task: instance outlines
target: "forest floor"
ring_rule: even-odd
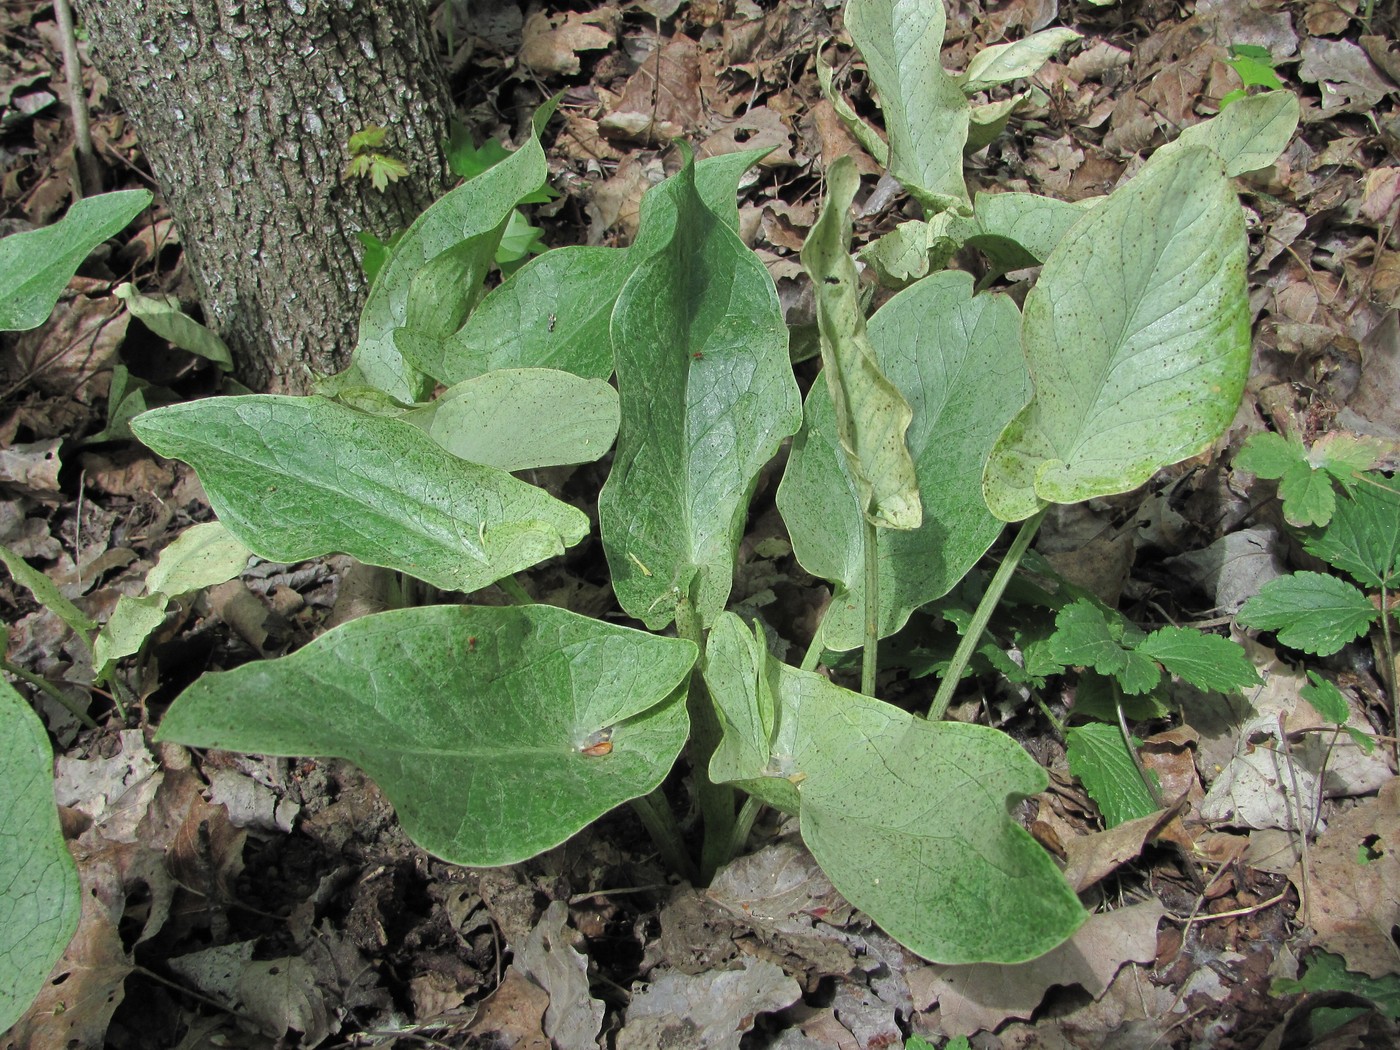
[[[1245,436],[1268,429],[1313,442],[1334,431],[1400,439],[1400,15],[1384,0],[1364,27],[1360,0],[1135,0],[1107,6],[1056,0],[951,0],[943,65],[958,71],[979,48],[1059,25],[1083,34],[1043,66],[1005,132],[966,161],[969,189],[1022,190],[1073,200],[1109,192],[1179,130],[1212,115],[1241,82],[1230,47],[1262,47],[1304,114],[1296,138],[1276,163],[1239,181],[1249,223],[1254,369],[1236,421],[1215,449],[1128,495],[1069,509],[1045,526],[1038,547],[1057,569],[1145,623],[1208,621],[1246,641],[1267,685],[1216,710],[1137,723],[1143,754],[1180,806],[1161,817],[1108,831],[1067,764],[1063,741],[1028,702],[986,707],[1050,771],[1052,786],[1022,810],[1034,836],[1073,865],[1094,918],[1063,953],[1017,967],[938,967],[913,957],[838,898],[789,827],[761,818],[747,855],[702,891],[669,879],[631,811],[621,808],[549,853],[506,869],[465,869],[436,860],[409,842],[377,787],[349,763],[193,752],[151,740],[169,701],[199,673],[291,651],[317,635],[336,605],[346,558],[283,566],[255,561],[242,577],[182,605],[125,671],[139,700],[124,720],[91,681],[90,661],[65,624],[6,576],[0,583],[10,664],[47,679],[97,718],[96,730],[26,684],[56,743],[59,802],[87,892],[107,905],[86,917],[37,1010],[1,1041],[5,1046],[218,1047],[316,1046],[868,1048],[943,1044],[960,1035],[982,1048],[1400,1046],[1400,797],[1384,741],[1393,733],[1378,647],[1366,636],[1322,660],[1232,628],[1229,615],[1267,579],[1310,562],[1284,524],[1272,490],[1232,464]],[[533,108],[560,90],[564,100],[545,137],[557,199],[530,212],[548,245],[628,243],[642,192],[678,166],[676,152],[639,137],[658,125],[708,154],[766,145],[774,150],[741,188],[741,233],[773,273],[791,325],[811,325],[811,291],[796,257],[821,203],[824,170],[851,154],[866,177],[856,239],[865,243],[917,212],[851,137],[818,85],[814,55],[824,46],[857,110],[879,120],[835,0],[551,1],[473,4],[469,20],[434,9],[463,121],[478,135],[516,144]],[[174,226],[157,203],[82,269],[46,326],[8,339],[0,368],[0,537],[101,623],[180,531],[212,516],[194,472],[130,442],[100,442],[114,365],[184,397],[213,390],[215,373],[133,321],[111,290],[124,279],[198,307]],[[53,221],[71,203],[74,158],[57,29],[48,3],[8,2],[0,8],[0,195],[5,233]],[[1354,761],[1304,836],[1294,831],[1286,788],[1233,822],[1204,820],[1200,804],[1224,768],[1252,746],[1298,747],[1318,718],[1298,693],[1311,669],[1340,686],[1355,726],[1384,745]],[[746,553],[735,592],[793,638],[808,638],[826,593],[780,542]],[[110,187],[154,187],[136,140],[99,76],[86,69],[94,128]],[[575,555],[550,580],[594,615],[617,615],[603,569]],[[882,671],[883,698],[927,695],[915,638]],[[1369,882],[1340,882],[1331,860],[1370,850]],[[1270,741],[1241,735],[1265,713],[1303,732]],[[1203,575],[1208,547],[1233,568]]]

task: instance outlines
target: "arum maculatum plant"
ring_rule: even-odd
[[[447,861],[476,866],[516,863],[560,843],[615,806],[630,802],[677,872],[704,881],[741,848],[761,804],[798,816],[804,841],[840,891],[912,951],[937,962],[1027,961],[1068,938],[1087,914],[1049,855],[1009,816],[1014,803],[1047,787],[1047,774],[1006,734],[941,718],[967,657],[961,650],[927,712],[908,712],[874,697],[876,643],[959,583],[1012,521],[1023,523],[963,641],[969,652],[1046,508],[1138,487],[1159,468],[1207,450],[1235,413],[1250,362],[1244,217],[1229,176],[1267,162],[1287,141],[1293,125],[1246,100],[1156,157],[1112,195],[1088,205],[950,190],[947,175],[921,193],[945,237],[1044,265],[1024,307],[935,264],[866,319],[850,250],[854,165],[840,160],[827,172],[827,202],[801,256],[818,294],[822,374],[802,403],[774,282],[737,234],[737,183],[759,152],[691,160],[645,196],[636,240],[629,248],[565,247],[543,253],[488,293],[483,284],[512,210],[546,182],[542,108],[523,147],[427,209],[395,246],[372,284],[351,366],[308,397],[234,396],[168,407],[138,416],[131,429],[156,452],[192,463],[224,528],[260,557],[286,563],[338,552],[423,582],[444,602],[371,614],[336,627],[292,655],[207,675],[186,689],[164,716],[158,739],[262,754],[342,756],[377,780],[415,841]],[[726,608],[750,499],[760,472],[789,437],[793,444],[777,498],[799,562],[834,592],[802,667],[775,659],[775,639]],[[597,497],[597,519],[618,605],[643,631],[532,603],[515,576],[583,541],[590,517],[513,472],[597,459],[611,451],[611,469]],[[659,787],[684,750],[704,830],[694,854]],[[813,670],[823,650],[863,650],[862,692],[845,689]],[[497,583],[518,605],[464,605],[457,597]],[[967,106],[948,92],[953,127],[968,127]],[[898,173],[948,168],[901,162]],[[898,87],[879,84],[888,111]]]

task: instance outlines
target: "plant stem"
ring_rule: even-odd
[[[24,681],[39,690],[64,707],[88,728],[94,730],[100,729],[96,722],[87,711],[55,685],[44,678],[6,661],[0,661],[0,669]]]
[[[496,581],[496,585],[508,596],[515,605],[528,605],[535,604],[534,600],[514,575],[508,575]]]
[[[1049,509],[1048,505],[1023,523],[992,579],[973,616],[967,631],[954,654],[952,661],[931,705],[927,717],[932,720],[941,719],[945,713],[965,669],[1003,593]]]
[[[1387,588],[1382,584],[1380,591],[1380,601],[1383,645],[1385,660],[1385,680],[1389,701],[1389,708],[1392,760],[1400,765],[1400,725],[1397,725],[1397,675],[1396,658],[1390,621],[1392,614],[1389,604]]]
[[[96,158],[90,130],[88,109],[84,92],[72,12],[69,0],[54,0],[54,11],[58,27],[65,73],[67,101],[74,126],[75,148],[79,178],[78,197],[92,196],[102,191],[102,172]]]
[[[746,844],[757,816],[764,804],[755,796],[749,795],[745,799],[740,809],[738,817],[735,823],[729,851],[731,856],[737,856],[741,854]]]
[[[697,873],[693,863],[685,849],[674,814],[660,787],[648,794],[631,800],[630,805],[639,817],[667,867],[688,881],[696,883]]]
[[[878,529],[872,522],[862,517],[862,542],[864,558],[864,645],[862,661],[861,692],[869,696],[875,696],[878,654],[879,620]]]
[[[722,736],[722,730],[703,676],[704,658],[704,634],[700,619],[689,596],[683,594],[677,602],[676,623],[678,635],[694,642],[700,649],[700,656],[690,678],[687,703],[691,726],[690,758],[697,799],[703,822],[703,834],[699,872],[699,885],[708,885],[718,868],[730,858],[736,820],[734,790],[731,785],[714,783],[708,776],[709,761]]]

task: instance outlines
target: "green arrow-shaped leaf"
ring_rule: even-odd
[[[204,676],[177,698],[160,727],[157,739],[261,754],[335,756],[355,762],[383,788],[407,833],[424,848],[450,862],[487,867],[520,861],[558,844],[612,807],[655,789],[672,765],[689,732],[682,687],[697,654],[694,644],[613,626],[557,608],[440,606],[401,610],[357,619],[331,631],[289,657]]]
[[[324,399],[257,395],[210,399],[153,410],[132,421],[133,432],[157,453],[189,462],[199,474],[211,504],[227,529],[256,554],[274,561],[293,562],[333,552],[346,553],[365,563],[398,569],[446,590],[473,591],[560,553],[588,533],[588,516],[502,471],[457,459],[416,428],[399,420],[368,415]]]
[[[1019,342],[1019,312],[1009,297],[973,294],[972,275],[948,270],[921,280],[886,303],[869,322],[869,340],[880,368],[913,408],[906,442],[916,467],[923,514],[917,530],[878,530],[881,637],[902,629],[914,609],[947,593],[960,580],[1002,531],[1003,523],[988,512],[981,491],[981,476],[989,450],[1008,420],[1025,405],[1031,391]],[[806,426],[795,440],[777,500],[799,561],[808,572],[837,584],[833,602],[822,623],[823,644],[834,651],[855,648],[864,640],[864,570],[861,519],[856,492],[839,447],[834,409],[826,384],[814,384],[805,405]]]
[[[53,756],[46,730],[37,715],[6,681],[0,678],[0,783],[4,784],[5,800],[0,818],[0,1033],[10,1028],[29,1007],[76,930],[80,911],[80,887],[76,867],[65,844],[55,803],[53,784]]]
[[[937,963],[1019,962],[1041,955],[1066,939],[1085,920],[1084,910],[1048,854],[1010,816],[1008,808],[1021,798],[1043,790],[1049,778],[1009,736],[983,726],[922,720],[878,700],[840,688],[822,676],[777,664],[766,675],[774,689],[776,725],[765,764],[750,735],[747,760],[735,764],[734,772],[796,785],[803,838],[837,889],[909,949]],[[730,688],[737,676],[757,679],[758,669],[738,644],[747,631],[726,612],[708,639],[706,681],[728,724],[761,725],[761,719],[743,716],[736,707],[743,702]]]
[[[922,514],[916,471],[905,439],[913,411],[897,387],[883,374],[868,335],[860,299],[858,274],[849,253],[852,231],[850,208],[859,185],[859,173],[850,157],[841,157],[828,171],[828,198],[803,247],[801,257],[815,289],[823,371],[835,413],[836,431],[849,473],[855,483],[860,510],[871,523],[888,528],[913,529],[920,525]]]
[[[889,171],[915,195],[930,214],[950,208],[968,210],[970,206],[962,173],[963,147],[968,135],[969,105],[957,81],[943,70],[940,53],[946,24],[943,0],[849,0],[845,9],[846,28],[864,58],[878,93],[890,145]]]
[[[465,316],[466,307],[475,302],[486,267],[480,259],[492,257],[512,210],[524,198],[544,185],[549,171],[538,135],[553,112],[557,101],[551,100],[534,113],[530,138],[510,156],[442,197],[419,216],[403,235],[377,273],[361,314],[358,340],[349,369],[322,382],[320,392],[330,395],[366,386],[408,403],[425,399],[433,384],[419,369],[405,360],[395,342],[395,331],[409,325],[411,300],[416,329],[427,324],[433,336],[442,337],[447,315]],[[448,285],[453,270],[465,277],[455,287],[450,301],[427,303],[423,300]],[[435,260],[440,260],[423,278],[418,275]]]
[[[1213,152],[1191,147],[1148,169],[1078,221],[1053,251],[1024,306],[1022,337],[1035,389],[1034,400],[1007,426],[989,460],[983,487],[992,512],[1009,522],[1029,517],[1048,502],[1070,503],[1133,489],[1159,469],[1206,450],[1234,415],[1249,367],[1249,313],[1245,287],[1246,246],[1242,209]]]
[[[147,190],[127,190],[90,197],[75,203],[61,220],[49,226],[0,239],[0,330],[29,330],[43,323],[48,317],[71,277],[95,247],[119,232],[152,202]]]
[[[730,591],[737,547],[757,473],[801,422],[800,397],[787,355],[787,334],[775,287],[764,266],[698,195],[689,157],[679,173],[650,192],[638,241],[660,246],[633,271],[615,306],[611,328],[622,417],[613,468],[599,498],[600,527],[617,597],[626,610],[656,631],[671,621],[678,588],[689,593],[706,624],[724,608]]]

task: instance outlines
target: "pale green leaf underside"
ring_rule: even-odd
[[[46,730],[37,715],[6,681],[0,678],[0,783],[4,784],[4,805],[0,820],[0,1033],[10,1028],[29,1007],[76,930],[81,906],[78,872],[62,835],[53,791],[53,757]]]
[[[1142,778],[1118,726],[1100,723],[1066,729],[1069,768],[1083,783],[1090,796],[1097,804],[1108,828],[1152,814],[1158,807]]]
[[[1066,939],[1085,920],[1084,910],[1050,857],[1008,814],[1015,801],[1044,789],[1048,777],[1010,737],[983,726],[922,720],[880,701],[842,689],[820,675],[777,664],[775,690],[777,722],[766,763],[732,771],[749,778],[795,778],[803,839],[839,891],[909,949],[937,963],[1019,962],[1041,955]],[[711,634],[707,664],[727,668],[721,678],[706,677],[720,707],[731,706],[726,734],[757,723],[734,710],[744,698],[726,694],[728,684],[744,676],[743,625],[727,613]],[[764,755],[764,741],[752,740],[740,751],[756,758]]]
[[[127,190],[86,198],[75,203],[63,218],[49,226],[0,239],[0,331],[29,330],[46,321],[71,277],[95,247],[116,234],[150,204],[152,197],[147,190]]]
[[[204,676],[177,699],[162,723],[157,739],[260,754],[334,756],[351,760],[374,779],[394,805],[403,828],[422,848],[453,863],[489,867],[518,862],[556,845],[616,805],[652,791],[669,771],[689,732],[682,686],[697,654],[692,642],[649,635],[546,606],[483,607],[439,606],[400,610],[357,619],[327,633],[289,657]],[[581,750],[606,737],[613,746],[608,755],[590,756]]]
[[[955,78],[964,92],[970,94],[1018,79],[1032,76],[1067,43],[1080,39],[1082,34],[1067,28],[1054,28],[1033,33],[1019,40],[987,47],[977,53],[970,61],[967,69],[961,77]]]
[[[897,387],[883,373],[869,338],[859,291],[859,277],[849,254],[852,230],[850,207],[859,186],[859,175],[850,157],[841,157],[828,172],[828,198],[803,247],[800,259],[812,280],[816,302],[823,372],[834,410],[837,437],[856,488],[859,508],[866,519],[878,526],[896,529],[917,529],[922,518],[918,481],[906,438],[913,411]]]
[[[787,333],[774,284],[760,261],[698,196],[692,163],[648,194],[638,243],[660,244],[659,249],[633,271],[616,304],[611,329],[622,418],[612,471],[599,499],[600,527],[616,594],[623,608],[656,631],[670,622],[675,606],[675,588],[687,589],[705,623],[726,607],[737,547],[757,473],[800,424],[800,399],[787,354]]]
[[[258,395],[210,399],[153,410],[133,420],[132,431],[158,454],[187,461],[195,468],[223,525],[253,552],[272,561],[293,562],[334,552],[346,553],[365,563],[398,569],[445,590],[473,591],[562,552],[588,534],[588,516],[504,472],[451,456],[415,427],[398,420],[368,415],[323,399]]]
[[[130,283],[122,283],[112,293],[123,301],[128,311],[156,335],[189,352],[213,361],[226,371],[233,369],[230,350],[218,335],[183,312],[177,299],[172,296],[155,297],[142,294]]]
[[[1277,90],[1246,97],[1235,102],[1216,116],[1185,128],[1178,138],[1158,149],[1148,164],[1156,164],[1180,150],[1190,147],[1207,147],[1220,157],[1227,175],[1232,177],[1269,166],[1286,149],[1299,123],[1300,107],[1297,97],[1291,91]]]
[[[556,369],[499,369],[452,386],[429,405],[405,413],[402,419],[420,428],[454,456],[509,472],[597,460],[611,447],[619,426],[618,396],[612,386],[600,379],[588,379]]]
[[[930,214],[947,209],[970,210],[970,204],[962,174],[963,148],[968,136],[969,104],[956,80],[943,69],[940,56],[946,22],[943,0],[849,0],[845,9],[846,29],[865,60],[876,89],[889,138],[889,170],[923,205]]]
[[[239,575],[251,556],[251,551],[218,522],[195,524],[184,531],[162,551],[156,564],[147,575],[146,586],[148,593],[163,593],[173,597],[223,583]]]
[[[1233,417],[1249,367],[1249,316],[1245,285],[1246,246],[1242,209],[1214,154],[1202,149],[1188,149],[1144,171],[1075,224],[1052,253],[1024,306],[1022,338],[1036,393],[1031,403],[1007,426],[990,457],[983,488],[993,513],[1009,522],[1027,518],[1049,502],[1070,503],[1132,489],[1166,466],[1204,451]]]
[[[1019,342],[1019,311],[1005,295],[974,295],[971,274],[947,270],[921,280],[886,303],[869,322],[868,335],[880,367],[913,408],[906,442],[916,467],[923,509],[923,523],[915,530],[878,530],[880,581],[880,636],[887,636],[901,629],[914,609],[947,593],[985,552],[1004,526],[988,512],[981,493],[981,476],[988,453],[1005,424],[1025,403],[1031,393]],[[799,561],[807,571],[838,585],[822,627],[825,648],[845,651],[863,643],[864,569],[860,516],[854,487],[844,468],[830,396],[824,384],[815,384],[807,398],[805,427],[795,441],[777,498]]]

